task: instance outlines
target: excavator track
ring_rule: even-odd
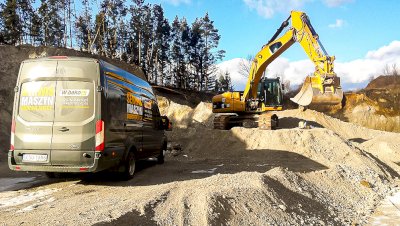
[[[225,130],[231,129],[229,127],[229,120],[230,116],[228,115],[219,115],[214,118],[213,126],[214,124],[214,129]]]
[[[223,130],[228,130],[234,126],[241,126],[245,128],[258,128],[264,130],[274,130],[278,128],[279,121],[277,115],[269,112],[266,112],[259,115],[255,114],[239,115],[217,115],[214,119],[213,126],[214,124],[214,129]]]

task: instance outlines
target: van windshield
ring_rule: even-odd
[[[78,81],[34,81],[23,83],[21,86],[20,98],[18,112],[19,116],[23,119],[30,122],[49,122],[53,121],[60,122],[76,122],[83,121],[93,116],[95,107],[94,104],[94,83]]]

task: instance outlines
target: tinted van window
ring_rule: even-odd
[[[74,122],[83,121],[89,118],[94,115],[95,104],[94,97],[94,83],[90,82],[76,81],[58,81],[56,89],[55,118],[54,120],[57,122]]]
[[[21,118],[27,121],[32,122],[36,122],[53,121],[54,117],[55,90],[56,82],[54,81],[35,81],[31,82],[26,82],[21,85],[19,101],[18,113]]]

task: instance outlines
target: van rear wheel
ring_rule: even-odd
[[[54,172],[45,172],[46,177],[50,179],[56,178],[56,176]]]
[[[162,148],[160,151],[159,155],[157,157],[157,164],[162,164],[164,163],[165,153],[166,148]]]
[[[136,167],[136,160],[135,156],[133,152],[130,152],[128,155],[128,156],[125,163],[125,168],[122,176],[124,180],[128,180],[132,179],[135,173]]]
[[[66,173],[54,172],[45,172],[46,177],[50,179],[58,178],[62,178],[67,176],[67,174]]]

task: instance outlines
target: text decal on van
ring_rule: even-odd
[[[144,116],[145,120],[152,120],[152,108],[151,110],[153,102],[150,100],[146,100],[148,101],[144,101]]]
[[[43,87],[39,89],[32,92],[27,90],[23,90],[21,94],[21,101],[20,99],[21,110],[35,111],[42,110],[48,111],[53,109],[54,102],[55,98],[55,89],[52,87]]]
[[[143,106],[142,102],[140,98],[134,96],[132,93],[128,92],[127,95],[127,119],[132,120],[142,120],[143,112]]]
[[[79,108],[88,109],[89,107],[89,100],[88,98],[90,91],[89,89],[62,89],[59,93],[60,96],[64,97],[63,101],[62,106],[63,109],[68,108]]]
[[[71,97],[71,96],[75,97],[78,96],[80,97],[87,96],[85,97],[89,96],[89,91],[91,90],[87,89],[62,89],[60,92],[60,96],[67,96]]]

